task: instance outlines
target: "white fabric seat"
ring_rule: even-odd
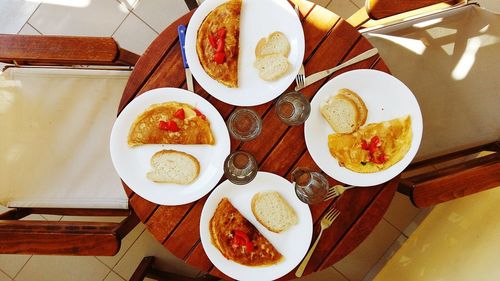
[[[424,122],[423,139],[415,161],[422,160],[498,140],[500,133],[500,63],[500,16],[473,5],[466,6],[385,27],[364,31],[363,35],[376,47],[393,75],[405,83],[415,95],[421,108]]]
[[[113,167],[109,151],[109,139],[112,126],[116,116],[118,105],[130,72],[114,70],[92,70],[33,68],[8,68],[0,79],[0,204],[9,207],[105,208],[128,209],[128,201],[120,180]]]

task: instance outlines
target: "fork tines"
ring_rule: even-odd
[[[340,211],[337,209],[332,207],[324,216],[327,220],[332,221],[336,219],[340,214]]]
[[[336,188],[334,187],[330,187],[325,197],[324,201],[327,201],[338,196],[340,196],[340,194]]]

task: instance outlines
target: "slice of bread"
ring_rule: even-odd
[[[355,131],[359,128],[359,118],[360,118],[357,106],[354,101],[347,97],[343,95],[336,95],[331,97],[321,106],[320,111],[322,115],[327,121],[330,125],[334,131],[338,133],[349,134]]]
[[[288,71],[289,65],[287,58],[280,54],[272,54],[260,58],[253,64],[259,71],[259,77],[264,80],[271,81],[275,80],[280,77]]]
[[[154,170],[147,173],[147,178],[152,181],[158,183],[172,183],[184,185],[188,184],[198,177],[200,170],[200,165],[198,160],[192,155],[182,152],[174,150],[161,150],[154,154],[151,159],[151,165]]]
[[[268,192],[260,192],[254,195],[251,202],[251,208],[254,215],[259,222],[269,230],[273,232],[278,233],[286,230],[299,222],[297,216],[293,209],[277,191],[270,191]]]
[[[359,115],[359,127],[365,124],[367,118],[368,112],[368,110],[363,100],[354,92],[348,89],[344,88],[339,90],[338,94],[343,95],[349,98],[353,101],[354,101],[358,109]]]
[[[286,36],[281,32],[273,32],[266,38],[262,38],[258,43],[255,50],[255,54],[257,59],[268,55],[275,54],[280,54],[287,58],[290,50],[290,45],[288,40]]]

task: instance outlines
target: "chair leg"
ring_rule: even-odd
[[[132,281],[142,281],[146,277],[148,273],[152,268],[155,258],[154,256],[147,256],[149,257],[144,257],[139,265],[129,280]]]

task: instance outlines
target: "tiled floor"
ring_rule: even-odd
[[[0,33],[17,34],[52,34],[110,36],[114,37],[122,47],[142,55],[148,45],[161,31],[178,17],[189,11],[183,0],[4,0],[0,0]],[[142,258],[147,255],[156,255],[160,267],[192,276],[199,274],[197,270],[186,265],[170,254],[152,237],[141,223],[124,240],[120,251],[115,257],[72,257],[9,255],[0,255],[0,281],[9,280],[28,280],[32,281],[55,280],[101,280],[112,281],[127,280]],[[302,278],[302,280],[370,280],[383,265],[388,256],[404,242],[415,225],[412,221],[425,213],[411,206],[408,199],[397,193],[388,211],[371,235],[351,254],[326,271]],[[316,0],[315,2],[333,11],[346,19],[364,4],[364,0]],[[498,0],[481,1],[482,6],[500,12],[500,5]],[[72,217],[44,216],[37,219],[56,220],[70,220]]]

